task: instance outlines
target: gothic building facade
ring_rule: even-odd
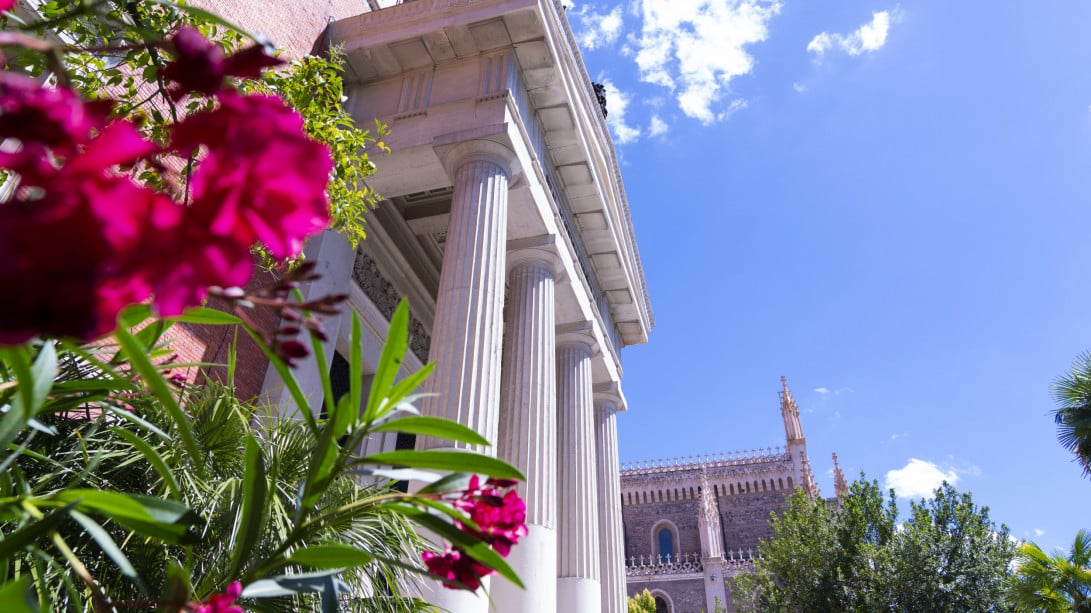
[[[780,508],[786,496],[798,486],[814,498],[820,495],[812,472],[797,406],[782,376],[780,408],[785,430],[785,446],[722,454],[638,462],[621,466],[621,485],[627,591],[630,596],[649,590],[656,600],[656,613],[711,613],[719,607],[734,612],[730,586],[732,578],[753,568],[753,561],[760,540],[771,535],[769,516]],[[847,487],[834,453],[834,478],[838,496]]]

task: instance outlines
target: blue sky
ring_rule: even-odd
[[[567,10],[592,78],[608,83],[608,106],[657,322],[649,344],[624,352],[625,387],[630,409],[619,421],[623,461],[776,445],[784,441],[777,396],[780,375],[786,375],[801,410],[811,456],[824,494],[833,495],[830,453],[836,451],[849,478],[862,471],[906,494],[927,489],[943,474],[992,510],[992,518],[1048,548],[1069,543],[1079,528],[1090,528],[1091,484],[1056,442],[1049,385],[1091,341],[1091,134],[1091,4],[1076,1],[1024,2],[725,0],[575,0]]]

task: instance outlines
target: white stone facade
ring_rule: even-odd
[[[365,363],[372,369],[392,308],[402,296],[410,299],[412,356],[406,358],[407,371],[429,360],[437,365],[424,390],[436,394],[422,401],[421,413],[449,418],[474,428],[493,444],[484,450],[516,464],[529,478],[519,489],[527,501],[529,533],[509,559],[528,587],[524,591],[494,576],[489,587],[493,611],[526,613],[623,613],[625,609],[616,413],[625,410],[620,352],[627,345],[645,343],[654,323],[613,144],[560,3],[549,0],[417,0],[331,22],[328,35],[346,54],[347,107],[361,126],[378,119],[390,127],[390,155],[373,154],[378,173],[368,182],[387,200],[367,218],[368,239],[349,257],[327,244],[315,256],[337,253],[336,278],[328,283],[347,292],[365,327]],[[424,598],[454,613],[486,613],[490,598],[446,589],[431,584]],[[387,436],[367,442],[367,452],[409,445],[430,449],[447,442]],[[332,348],[347,356],[348,328],[345,322]]]

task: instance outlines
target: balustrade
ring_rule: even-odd
[[[631,556],[626,562],[626,576],[633,577],[703,573],[702,559],[699,553],[679,555],[673,558],[670,554],[653,556]],[[734,569],[745,570],[754,568],[754,561],[757,557],[751,548],[726,551],[724,558],[724,567]]]

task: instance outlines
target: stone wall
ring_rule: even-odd
[[[625,543],[625,558],[653,555],[656,548],[651,531],[660,520],[669,520],[677,527],[678,533],[677,551],[681,554],[691,554],[700,552],[700,537],[698,531],[698,518],[700,503],[694,500],[661,502],[637,505],[624,505],[622,509]]]
[[[630,597],[641,593],[646,589],[653,593],[660,591],[667,594],[673,605],[670,613],[699,613],[706,609],[704,579],[691,579],[693,580],[652,581],[627,584],[627,592]]]
[[[767,492],[765,493],[719,498],[719,505],[724,541],[725,551],[732,551],[752,549],[756,551],[760,540],[772,535],[769,519],[771,513],[780,509],[784,503],[786,492]]]

